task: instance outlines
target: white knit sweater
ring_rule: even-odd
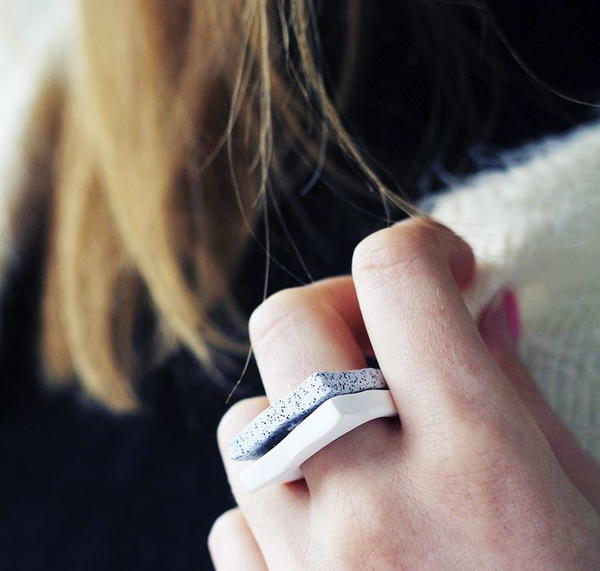
[[[474,288],[466,294],[467,305],[475,315],[503,284],[513,285],[520,302],[523,326],[522,356],[547,398],[587,450],[600,459],[600,125],[596,124],[578,130],[566,137],[548,140],[524,150],[519,162],[507,161],[504,169],[478,175],[466,185],[453,189],[436,199],[431,212],[434,218],[450,227],[474,248],[478,265],[478,276]]]
[[[600,268],[600,127],[599,123],[579,130],[569,136],[543,142],[522,152],[519,161],[507,160],[505,168],[477,176],[467,184],[450,190],[436,199],[432,209],[433,216],[453,229],[470,243],[475,250],[479,266],[477,282],[465,299],[474,314],[505,284],[511,284],[519,297],[523,322],[522,355],[549,400],[586,448],[600,461]],[[72,0],[7,0],[0,15],[0,87],[0,120],[4,126],[0,133],[0,284],[11,250],[11,239],[1,202],[9,201],[16,191],[21,171],[18,160],[19,136],[40,70],[61,51],[72,34]],[[29,26],[21,25],[26,17]]]

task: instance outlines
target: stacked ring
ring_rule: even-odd
[[[367,368],[347,371],[313,373],[291,393],[275,402],[256,417],[240,432],[230,440],[230,457],[234,460],[254,460],[253,464],[240,475],[243,488],[251,492],[273,483],[286,483],[302,478],[301,464],[333,441],[368,421],[378,418],[397,416],[397,411],[380,369]]]

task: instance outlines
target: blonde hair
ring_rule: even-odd
[[[206,367],[211,368],[213,348],[239,352],[245,349],[221,331],[212,316],[217,306],[224,307],[237,323],[244,324],[229,292],[230,280],[252,232],[272,176],[287,176],[281,162],[291,148],[310,164],[320,155],[314,127],[319,127],[360,167],[369,186],[409,211],[412,207],[388,191],[361,155],[342,124],[332,95],[327,92],[314,54],[315,36],[314,15],[308,1],[270,2],[266,0],[179,0],[167,3],[156,0],[82,0],[78,41],[67,68],[57,134],[49,217],[42,314],[42,360],[47,378],[61,384],[77,378],[87,394],[115,409],[127,410],[137,404],[131,381],[181,345],[189,348]],[[357,27],[358,0],[348,1],[348,52],[337,95],[347,88]],[[142,351],[137,340],[147,327],[152,333]],[[154,317],[150,325],[141,318],[149,313]]]

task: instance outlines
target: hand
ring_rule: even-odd
[[[250,335],[267,396],[240,402],[227,412],[219,428],[219,440],[230,482],[239,507],[221,516],[212,529],[209,545],[217,569],[483,569],[600,569],[600,479],[597,466],[584,454],[544,402],[513,348],[503,311],[495,303],[484,312],[477,327],[463,303],[461,292],[473,280],[474,264],[471,249],[446,228],[424,219],[411,219],[367,237],[354,252],[352,275],[276,293],[257,309],[250,320]],[[251,495],[239,488],[239,472],[246,467],[227,459],[227,441],[272,401],[286,394],[314,370],[338,370],[362,368],[368,353],[374,353],[387,380],[401,419],[378,419],[352,431],[315,455],[303,465],[304,481],[271,486]]]

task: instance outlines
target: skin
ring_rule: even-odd
[[[230,409],[219,426],[218,437],[229,480],[239,508],[228,512],[215,522],[208,543],[217,570],[360,569],[600,569],[600,471],[595,463],[587,457],[541,396],[515,349],[514,303],[506,293],[487,306],[476,324],[463,303],[461,291],[468,288],[474,277],[474,257],[468,245],[445,227],[424,219],[410,219],[365,238],[355,249],[351,276],[330,279],[274,294],[255,311],[250,320],[250,335],[267,396],[242,401]],[[379,419],[360,427],[325,448],[302,465],[305,479],[291,484],[270,486],[251,495],[238,486],[239,474],[246,466],[227,459],[227,441],[272,401],[281,397],[315,370],[339,370],[365,367],[365,355],[374,353],[387,380],[401,419]]]

